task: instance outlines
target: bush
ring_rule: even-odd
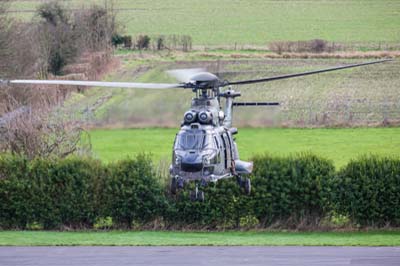
[[[276,53],[281,54],[284,52],[291,52],[300,53],[307,52],[311,53],[334,52],[335,50],[335,43],[328,43],[327,41],[319,39],[313,39],[315,40],[301,41],[283,41],[271,42],[268,46],[270,50]]]
[[[30,162],[20,157],[2,156],[0,162],[0,171],[2,177],[0,181],[0,208],[1,212],[0,221],[0,227],[9,228],[24,228],[30,224],[39,224],[45,229],[61,228],[63,225],[74,228],[91,227],[97,216],[97,200],[99,179],[102,175],[102,168],[99,162],[93,160],[78,158],[71,158],[62,160],[42,159],[36,159]]]
[[[211,183],[206,188],[201,188],[204,192],[206,196],[204,202],[192,201],[189,200],[190,191],[194,190],[194,183],[189,184],[175,197],[170,197],[170,206],[169,211],[165,216],[168,226],[175,229],[179,228],[214,229],[223,229],[238,228],[240,225],[240,220],[252,213],[253,208],[249,206],[252,202],[250,197],[244,196],[239,187],[233,179],[228,180],[220,180],[215,184]]]
[[[150,158],[144,155],[140,155],[134,160],[128,160],[119,162],[109,166],[105,182],[104,195],[106,201],[104,202],[105,210],[104,216],[111,216],[113,221],[118,226],[125,228],[131,228],[133,222],[143,224],[151,221],[161,216],[165,207],[165,200],[161,185],[154,172]]]
[[[30,212],[30,207],[31,205],[27,196],[29,189],[27,174],[28,174],[28,161],[24,158],[5,155],[0,156],[0,228],[13,228],[24,229],[29,220]]]
[[[324,217],[328,210],[327,207],[328,202],[325,191],[325,185],[330,178],[334,175],[334,167],[332,162],[310,154],[304,154],[293,157],[283,158],[268,156],[270,155],[259,156],[254,159],[253,185],[254,195],[254,211],[256,216],[263,226],[267,226],[277,223],[281,225],[296,226],[302,223],[313,225],[317,225],[320,219]]]
[[[400,160],[392,158],[370,156],[351,161],[347,166],[340,170],[332,182],[331,200],[337,212],[349,216],[353,222],[363,226],[384,226],[388,225],[395,226],[400,226]]]
[[[97,198],[98,184],[102,174],[102,168],[99,162],[88,159],[76,158],[70,158],[63,160],[49,160],[37,159],[32,161],[30,165],[30,191],[29,196],[32,207],[32,222],[38,222],[46,229],[58,228],[62,226],[66,226],[75,228],[88,227],[92,226],[95,220],[98,215],[96,206]]]
[[[136,45],[136,46],[139,50],[148,49],[150,44],[150,40],[151,40],[149,36],[147,35],[140,35],[137,40]]]

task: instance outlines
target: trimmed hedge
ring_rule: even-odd
[[[49,229],[56,228],[62,225],[70,227],[84,227],[91,226],[98,215],[96,207],[99,177],[101,179],[103,169],[101,165],[98,161],[79,158],[73,158],[62,160],[54,160],[36,159],[30,162],[18,157],[5,156],[0,158],[0,174],[1,178],[0,183],[0,227],[14,227],[22,229],[31,224],[37,223],[42,225],[44,229]]]
[[[303,222],[309,224],[318,222],[330,210],[325,207],[328,201],[327,196],[323,191],[323,186],[334,174],[334,168],[333,163],[310,154],[303,154],[297,156],[285,158],[273,157],[266,155],[254,158],[254,169],[252,177],[252,192],[250,196],[246,196],[240,189],[235,180],[223,180],[211,185],[205,189],[206,201],[202,203],[187,201],[189,192],[194,187],[188,187],[178,198],[174,203],[173,213],[167,218],[171,222],[177,221],[181,226],[215,228],[229,228],[261,226],[266,227],[275,224],[286,227],[294,227]]]
[[[311,154],[302,154],[295,157],[279,158],[268,156],[256,157],[254,161],[255,168],[253,173],[254,195],[255,206],[254,207],[254,212],[264,227],[276,223],[286,223],[286,226],[296,226],[301,223],[312,224],[318,224],[320,219],[324,217],[326,213],[330,211],[328,207],[328,199],[324,189],[329,180],[335,175],[333,162],[318,157]]]
[[[204,188],[206,195],[206,202],[193,202],[189,200],[189,191],[194,188],[192,183],[176,196],[170,195],[163,179],[156,175],[150,159],[143,154],[133,159],[105,165],[96,160],[84,158],[52,159],[37,159],[30,161],[23,158],[5,155],[0,156],[0,228],[30,229],[35,228],[53,229],[74,228],[132,228],[148,228],[157,224],[158,228],[173,229],[183,228],[190,229],[260,228],[275,226],[286,228],[320,225],[320,221],[331,214],[342,215],[350,218],[352,222],[364,226],[398,226],[400,222],[400,160],[391,158],[364,157],[352,162],[336,173],[332,162],[310,154],[303,154],[283,158],[266,155],[254,157],[255,168],[252,177],[253,190],[250,196],[246,196],[233,179],[219,181]]]
[[[394,159],[394,158],[370,156],[351,161],[347,166],[340,170],[331,182],[331,201],[334,205],[334,209],[339,213],[349,216],[351,220],[362,226],[372,226],[376,227],[385,226],[400,226],[400,159]]]
[[[130,228],[133,223],[145,224],[161,216],[167,204],[160,181],[155,175],[150,158],[140,155],[135,160],[121,161],[109,166],[105,178],[103,190],[103,194],[102,215],[105,217],[110,216],[119,228]]]

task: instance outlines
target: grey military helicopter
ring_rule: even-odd
[[[239,132],[232,125],[234,106],[275,106],[280,104],[273,102],[234,102],[235,98],[241,96],[240,92],[233,90],[231,86],[260,83],[321,73],[392,61],[388,59],[368,62],[299,73],[256,79],[237,81],[222,80],[217,76],[202,69],[185,69],[168,71],[168,73],[177,79],[180,83],[173,84],[157,83],[107,82],[89,81],[49,80],[0,80],[0,84],[11,85],[17,84],[62,85],[102,87],[158,89],[170,89],[179,88],[192,90],[195,94],[190,108],[184,115],[180,131],[176,135],[172,153],[172,162],[170,168],[171,181],[170,188],[172,194],[176,194],[187,182],[195,181],[195,190],[190,193],[192,200],[204,201],[204,192],[199,189],[211,182],[216,182],[221,179],[236,177],[238,184],[249,195],[251,191],[251,182],[248,176],[252,173],[253,163],[240,160],[237,146],[233,136]]]

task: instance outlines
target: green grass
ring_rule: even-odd
[[[237,137],[237,142],[240,155],[242,159],[249,159],[256,154],[269,153],[275,155],[287,155],[300,152],[312,152],[334,161],[337,168],[345,165],[348,161],[361,155],[372,154],[395,156],[400,156],[400,128],[376,128],[320,129],[264,129],[240,128]],[[104,130],[94,130],[90,132],[95,156],[107,162],[134,156],[138,153],[144,152],[152,154],[155,161],[162,161],[168,164],[171,158],[173,141],[178,129],[126,129]]]
[[[400,246],[400,231],[349,232],[238,232],[152,232],[148,231],[136,232],[121,231],[101,232],[45,232],[41,231],[37,232],[27,231],[2,231],[0,234],[0,246],[77,246],[81,245],[100,246],[104,245],[111,246],[185,246],[190,245],[201,246],[218,246],[222,245],[237,246],[245,245],[256,246],[283,246],[287,245],[294,246]]]
[[[347,42],[398,42],[400,38],[400,1],[392,0],[334,0],[326,1],[306,0],[288,1],[266,0],[239,1],[223,0],[204,0],[200,1],[180,0],[162,0],[144,1],[116,0],[115,8],[119,9],[118,13],[119,19],[126,27],[126,33],[134,35],[141,34],[186,34],[192,36],[195,44],[210,45],[221,45],[248,44],[265,45],[268,41],[287,40],[303,40],[320,38],[332,41]],[[32,10],[42,1],[20,0],[11,4],[14,11]],[[24,19],[28,19],[33,15],[30,13],[13,13]],[[68,6],[82,6],[82,1],[70,0]],[[96,0],[92,1],[85,1],[86,4],[92,2],[103,3],[103,0]]]

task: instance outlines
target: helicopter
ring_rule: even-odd
[[[64,85],[97,87],[120,88],[165,89],[190,89],[196,95],[192,100],[190,109],[184,113],[183,119],[180,130],[176,135],[172,150],[172,161],[169,169],[171,178],[170,185],[170,193],[175,194],[182,189],[187,182],[195,182],[195,190],[190,192],[190,200],[204,201],[205,197],[201,188],[212,182],[217,182],[218,180],[236,177],[237,182],[246,195],[251,193],[251,181],[249,177],[253,169],[253,163],[240,160],[238,149],[234,137],[239,131],[232,125],[233,117],[233,108],[243,106],[279,106],[278,102],[235,102],[234,100],[241,96],[240,92],[234,90],[233,86],[261,83],[316,74],[392,61],[390,58],[362,63],[340,66],[305,72],[255,79],[236,81],[221,80],[218,76],[203,69],[179,69],[166,72],[180,82],[174,84],[166,83],[103,82],[97,81],[55,80],[0,80],[0,85],[28,84],[39,85]]]

